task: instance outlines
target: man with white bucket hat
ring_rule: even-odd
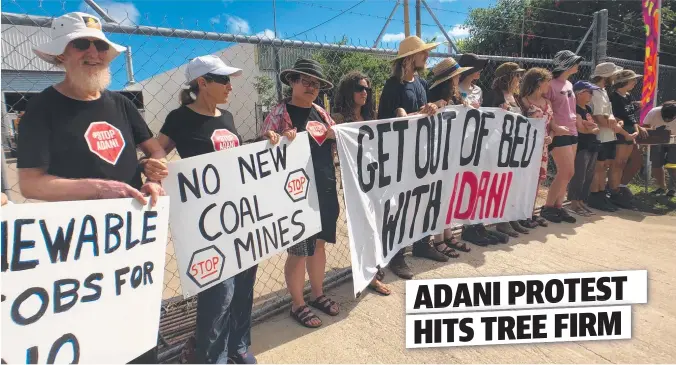
[[[144,195],[150,195],[152,205],[164,192],[160,184],[149,180],[143,183],[136,151],[138,146],[149,158],[163,159],[165,154],[132,101],[117,93],[106,90],[110,82],[110,62],[126,48],[106,39],[99,19],[89,14],[75,12],[53,19],[51,29],[52,40],[32,49],[40,58],[65,70],[65,80],[48,88],[30,99],[19,127],[17,166],[19,170],[19,182],[22,194],[27,198],[46,201],[61,201],[124,198],[132,197],[144,204],[148,203]],[[134,359],[131,363],[156,363],[156,348]],[[157,298],[158,306],[162,298]]]

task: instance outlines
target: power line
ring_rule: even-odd
[[[344,14],[350,10],[365,2],[367,0],[361,0],[361,1],[354,5],[340,12],[340,13],[333,17],[323,22],[304,31],[293,35],[289,38],[293,38],[299,35],[306,33],[323,25],[326,24],[331,21]]]
[[[566,27],[571,27],[584,29],[588,29],[588,26],[580,26],[576,25],[566,24],[557,23],[540,21],[528,19],[525,19],[526,22],[538,23],[552,25]]]
[[[558,10],[554,10],[550,9],[528,6],[527,8],[541,10],[543,11],[547,11],[557,13],[574,15],[583,17],[592,18],[594,17],[589,15],[579,13],[567,12]]]

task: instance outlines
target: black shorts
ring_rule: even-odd
[[[616,156],[616,141],[607,142],[601,143],[599,148],[597,157],[597,161],[601,161],[614,160]]]
[[[630,141],[625,139],[625,137],[621,134],[616,134],[617,139],[616,142],[617,145],[633,145],[634,143],[634,141]]]
[[[672,164],[676,163],[676,145],[655,145],[651,146],[650,155],[652,168],[660,168],[667,164]]]
[[[552,140],[552,143],[548,145],[548,150],[551,151],[555,148],[559,147],[563,147],[572,145],[576,145],[578,141],[578,137],[576,136],[569,135],[566,135],[562,136],[554,136]]]

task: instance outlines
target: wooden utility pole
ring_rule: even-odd
[[[416,0],[416,36],[421,37],[421,0]]]
[[[403,0],[404,4],[404,27],[405,32],[404,32],[406,37],[410,36],[410,31],[409,12],[409,0]]]

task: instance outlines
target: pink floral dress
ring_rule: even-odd
[[[526,111],[525,115],[530,118],[545,118],[545,137],[549,135],[550,131],[550,123],[553,118],[553,111],[551,106],[548,102],[543,107],[530,103],[530,105]],[[539,178],[540,183],[547,178],[548,156],[548,150],[547,146],[543,146],[543,150],[542,154],[540,171]]]

